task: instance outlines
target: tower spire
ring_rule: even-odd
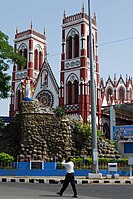
[[[44,35],[46,35],[46,28],[44,26]]]
[[[82,13],[84,13],[84,0],[82,2]]]
[[[16,26],[16,34],[18,34],[18,26]]]
[[[30,28],[32,31],[32,20],[31,22]]]
[[[66,10],[64,10],[64,19],[65,19],[67,15],[66,14]]]

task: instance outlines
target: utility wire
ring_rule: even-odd
[[[112,44],[115,43],[117,43],[125,41],[132,40],[133,39],[133,35],[132,37],[120,39],[119,40],[115,40],[103,43],[99,44],[98,47],[99,47]],[[48,57],[51,57],[56,56],[61,54],[59,53],[55,53],[57,54],[50,54],[52,55],[48,54]]]
[[[121,39],[108,42],[103,43],[98,45],[98,46],[102,46],[115,43],[126,41],[131,40],[133,39],[133,35],[132,37]]]

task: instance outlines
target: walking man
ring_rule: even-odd
[[[60,191],[61,192],[56,193],[61,196],[62,196],[67,187],[68,187],[68,186],[70,182],[74,193],[73,197],[76,198],[77,198],[77,193],[75,184],[74,171],[74,163],[72,162],[70,157],[68,157],[66,161],[64,160],[63,160],[62,164],[66,169],[67,175],[66,173],[65,179],[63,183],[63,185]]]

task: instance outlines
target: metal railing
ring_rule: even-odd
[[[6,162],[0,161],[0,169],[16,169],[17,167],[17,163],[15,162]]]
[[[17,169],[17,166],[18,162],[6,162],[0,161],[0,169]],[[75,162],[74,164],[74,168],[77,169],[81,170],[84,169],[92,169],[92,163],[88,162],[90,163],[86,162]],[[129,166],[127,162],[123,163],[122,161],[121,163],[117,163],[117,169],[120,170],[125,171],[129,171],[130,166]],[[99,162],[99,170],[108,170],[108,163],[105,163]],[[57,161],[57,169],[64,169],[64,168],[59,161],[58,163]]]
[[[77,169],[82,169],[80,170],[85,169],[92,169],[92,163],[87,163],[78,162],[74,163],[74,168]],[[120,170],[125,171],[129,171],[129,167],[128,163],[117,163],[117,169]],[[108,163],[103,163],[101,162],[97,165],[99,166],[99,170],[108,170]],[[58,163],[57,165],[57,169],[64,169],[64,167],[60,164],[62,163]]]

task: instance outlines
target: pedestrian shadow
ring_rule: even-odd
[[[52,198],[56,197],[54,198],[59,198],[61,197],[57,195],[47,194],[42,194],[44,195],[39,195],[39,197],[47,197],[45,198],[50,197],[54,197]],[[69,196],[65,195],[67,196],[63,195],[62,198],[72,198],[72,196]]]
[[[39,195],[39,197],[60,197],[56,195],[47,194],[43,195]]]

